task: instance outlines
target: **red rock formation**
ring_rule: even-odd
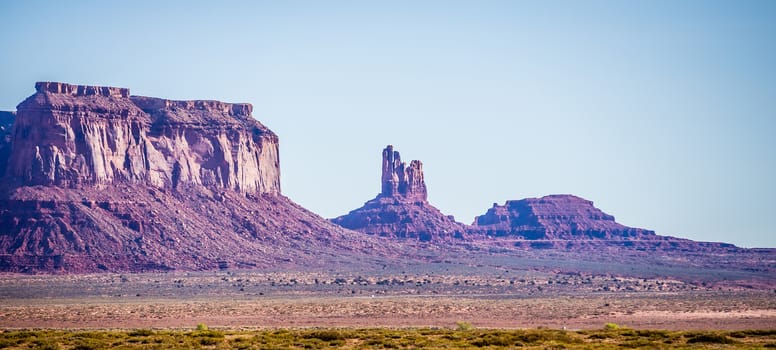
[[[8,175],[27,185],[54,185],[68,187],[83,185],[96,185],[102,187],[117,182],[143,183],[159,188],[172,188],[181,183],[212,186],[249,193],[280,193],[277,136],[251,117],[251,104],[231,104],[214,101],[173,101],[144,97],[129,97],[129,89],[73,85],[47,82],[35,84],[37,92],[19,105],[13,132],[14,151],[8,162]]]
[[[0,114],[0,157],[9,144],[13,150],[0,185],[0,271],[41,272],[141,271],[179,269],[192,270],[237,267],[318,266],[328,264],[367,262],[392,249],[363,234],[346,230],[302,208],[280,194],[277,136],[251,117],[251,105],[206,101],[172,101],[155,98],[130,96],[128,89],[38,82],[35,93],[19,105],[12,131],[7,133],[13,114]]]
[[[383,150],[382,169],[382,191],[380,195],[384,197],[403,197],[410,201],[414,201],[423,202],[427,201],[427,192],[425,182],[423,177],[422,162],[413,159],[408,167],[406,163],[401,162],[400,153],[393,150],[393,145],[389,145]]]
[[[11,150],[11,132],[15,117],[15,113],[13,112],[0,111],[0,178],[5,172],[6,166]]]
[[[453,217],[444,215],[427,201],[427,192],[421,162],[416,160],[411,161],[409,166],[401,161],[399,152],[393,150],[393,145],[388,145],[382,152],[382,192],[374,199],[366,202],[364,206],[338,218],[332,219],[333,222],[344,227],[373,235],[425,241],[441,241],[453,239],[461,239],[465,237],[467,229],[466,225],[456,222]]]
[[[419,249],[436,246],[444,249],[445,258],[471,263],[491,253],[509,257],[523,254],[525,249],[553,249],[553,260],[566,254],[587,256],[608,252],[604,259],[617,258],[627,252],[637,263],[665,254],[662,263],[706,267],[720,266],[770,275],[773,250],[748,250],[717,243],[701,243],[654,235],[649,231],[622,226],[590,202],[574,196],[552,196],[508,202],[503,206],[496,205],[468,227],[445,215],[429,203],[421,162],[404,163],[390,145],[383,152],[382,190],[376,198],[333,222],[372,235],[434,242],[418,245],[377,238],[342,228],[302,208],[280,194],[277,136],[251,117],[251,105],[209,101],[172,101],[155,98],[131,96],[128,89],[38,82],[35,94],[19,104],[17,114],[0,112],[0,192],[0,271],[25,272],[64,272],[191,270],[226,268],[289,268],[325,266],[329,268],[358,269],[360,264],[417,261],[419,256],[438,256]]]
[[[502,207],[496,204],[483,215],[476,217],[473,225],[474,229],[484,234],[497,237],[514,236],[529,239],[571,240],[586,239],[642,239],[646,237],[655,236],[654,232],[642,229],[628,227],[615,222],[614,217],[603,212],[594,206],[593,202],[571,195],[551,195],[546,197],[507,201]]]

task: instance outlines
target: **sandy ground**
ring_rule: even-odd
[[[64,299],[0,299],[0,328],[189,328],[201,323],[214,327],[246,328],[283,327],[454,327],[457,321],[471,322],[475,327],[596,329],[610,322],[635,328],[681,330],[722,329],[727,330],[750,329],[776,329],[776,298],[766,292],[758,294],[714,293],[661,294],[657,293],[629,295],[615,293],[583,296],[558,296],[527,298],[488,295],[460,297],[438,296],[340,297],[329,296],[294,298],[273,297],[267,298],[177,300],[173,299],[110,298]]]

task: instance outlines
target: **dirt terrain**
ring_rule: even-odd
[[[776,290],[710,288],[669,279],[637,279],[605,275],[563,274],[535,271],[510,271],[482,268],[478,276],[459,269],[444,273],[409,274],[402,271],[367,272],[362,275],[327,272],[275,272],[233,271],[128,275],[108,274],[69,276],[36,276],[8,275],[0,277],[0,328],[190,328],[202,323],[214,327],[243,328],[334,327],[453,327],[461,320],[477,327],[510,328],[600,329],[605,323],[615,323],[639,329],[706,330],[776,329]]]

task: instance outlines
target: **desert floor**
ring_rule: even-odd
[[[410,275],[399,273],[368,277],[329,275],[325,273],[218,273],[60,276],[0,276],[0,329],[29,328],[105,329],[148,328],[191,328],[199,324],[237,329],[315,327],[430,327],[453,328],[457,322],[466,322],[481,328],[511,328],[600,329],[607,322],[638,329],[707,330],[776,329],[776,290],[724,290],[708,289],[668,280],[625,279],[608,276],[560,275],[539,273],[507,277],[503,272],[480,276],[441,274]]]

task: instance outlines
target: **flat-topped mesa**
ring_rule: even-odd
[[[74,85],[58,82],[36,82],[35,87],[36,91],[43,93],[64,94],[76,96],[94,96],[117,97],[127,98],[130,96],[130,92],[128,88],[98,86],[78,85]]]
[[[412,201],[427,202],[427,189],[425,183],[423,174],[422,163],[418,160],[412,160],[409,165],[401,161],[400,154],[398,151],[394,151],[392,145],[388,145],[383,151],[382,156],[382,190],[380,196],[385,197],[402,198]]]
[[[245,103],[235,104],[216,101],[174,101],[150,97],[130,96],[129,89],[122,88],[76,85],[51,82],[36,83],[36,93],[18,105],[11,138],[13,150],[7,163],[5,179],[21,185],[40,185],[65,187],[92,186],[102,187],[115,182],[145,183],[158,188],[177,188],[180,184],[230,189],[247,193],[280,194],[278,150],[278,137],[251,116],[252,106]]]
[[[602,239],[612,240],[631,239],[641,239],[655,236],[653,231],[625,226],[616,222],[614,216],[605,213],[594,206],[593,202],[571,195],[551,195],[539,198],[531,198],[507,201],[503,206],[496,204],[483,215],[476,217],[472,227],[479,232],[492,236],[505,236],[520,237],[526,239],[553,239],[557,240]]]
[[[253,106],[248,103],[229,103],[211,100],[196,100],[178,101],[152,97],[140,96],[131,96],[132,102],[143,110],[151,114],[155,111],[166,111],[166,122],[187,123],[226,123],[252,119],[252,114]],[[179,113],[184,110],[186,113]]]

